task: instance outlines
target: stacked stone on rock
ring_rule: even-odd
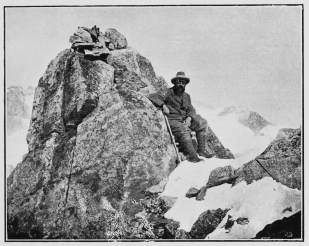
[[[69,41],[72,43],[71,49],[84,53],[86,56],[93,57],[99,57],[103,55],[107,55],[111,53],[109,52],[116,49],[123,49],[127,47],[127,42],[125,37],[115,29],[111,28],[107,29],[105,33],[100,32],[98,27],[95,26],[90,29],[85,27],[78,27],[77,31],[74,32],[73,36],[71,36]]]
[[[114,28],[110,28],[105,31],[105,37],[109,38],[110,42],[113,44],[115,49],[123,49],[127,47],[127,42],[125,36],[124,36],[115,29]]]
[[[139,231],[126,223],[144,209],[140,203],[131,204],[131,200],[139,201],[145,197],[144,192],[150,187],[155,187],[167,178],[176,165],[176,155],[168,133],[162,112],[158,111],[147,98],[148,93],[156,90],[157,78],[149,61],[131,48],[112,51],[105,63],[100,59],[86,59],[84,54],[67,49],[63,51],[50,63],[46,72],[40,80],[35,94],[31,122],[27,138],[29,150],[22,163],[18,164],[7,180],[8,224],[8,238],[66,239],[71,238],[85,239],[132,238],[151,238],[150,231],[146,222],[139,223]]]

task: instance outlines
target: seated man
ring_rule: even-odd
[[[185,91],[185,87],[191,80],[187,77],[186,77],[184,72],[178,72],[176,76],[171,81],[174,85],[173,87],[166,90],[166,91],[149,95],[150,101],[157,107],[161,107],[164,114],[166,114],[173,134],[180,145],[184,150],[184,154],[189,156],[188,160],[192,162],[198,162],[203,160],[198,157],[198,155],[208,158],[212,157],[213,155],[208,155],[205,150],[206,142],[206,135],[207,121],[197,114],[193,106],[192,107],[190,96]],[[194,149],[191,138],[191,130],[196,132],[196,136],[198,145],[197,153]]]

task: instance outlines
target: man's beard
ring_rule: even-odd
[[[178,85],[174,87],[174,90],[176,94],[182,94],[185,90],[185,86],[181,85]]]

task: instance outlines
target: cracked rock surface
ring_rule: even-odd
[[[162,86],[162,80],[156,77],[150,62],[132,49],[113,50],[108,58],[109,64],[101,60],[87,60],[83,54],[69,50],[64,50],[51,62],[36,89],[31,121],[27,137],[29,151],[22,163],[18,164],[7,180],[8,238],[110,238],[121,237],[125,223],[143,209],[139,203],[133,205],[128,201],[144,199],[143,191],[160,183],[175,168],[176,156],[168,134],[162,113],[156,109],[146,97],[151,92]]]

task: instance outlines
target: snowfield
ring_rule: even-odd
[[[206,237],[206,239],[248,239],[252,238],[268,224],[280,219],[290,216],[301,210],[301,191],[287,187],[269,177],[256,181],[249,185],[244,181],[233,187],[229,184],[225,184],[208,189],[205,197],[203,201],[198,201],[193,198],[189,198],[185,197],[186,192],[192,187],[199,189],[207,183],[210,172],[215,168],[230,165],[235,169],[250,161],[263,152],[273,139],[274,140],[279,130],[283,126],[268,126],[261,130],[260,135],[255,134],[248,128],[240,124],[237,120],[237,115],[233,114],[221,117],[217,116],[220,110],[210,110],[196,109],[202,116],[207,119],[208,123],[225,147],[230,149],[235,156],[235,159],[204,159],[205,161],[197,163],[193,163],[186,161],[182,162],[171,174],[164,190],[161,196],[170,196],[178,198],[175,204],[165,215],[166,218],[180,222],[180,229],[189,232],[201,213],[213,209],[230,209],[223,220],[213,232]],[[233,226],[229,231],[224,228],[229,216],[234,220],[241,218],[247,218],[249,222],[242,225],[235,222]]]

